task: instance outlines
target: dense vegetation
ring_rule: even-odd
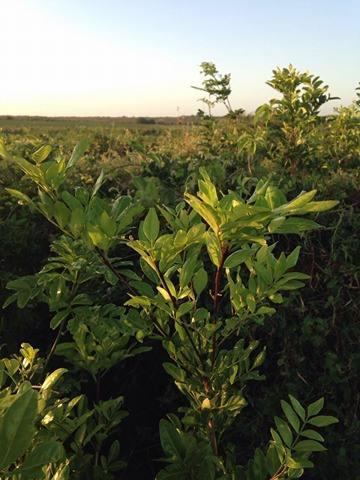
[[[0,362],[0,477],[6,479],[85,479],[264,480],[289,478],[324,479],[335,478],[360,479],[359,406],[359,240],[360,97],[326,117],[320,115],[321,106],[333,99],[321,79],[291,67],[275,70],[269,83],[278,96],[248,117],[241,108],[232,109],[230,75],[220,75],[212,63],[202,63],[204,106],[194,121],[164,127],[145,118],[127,125],[98,121],[57,121],[3,118],[0,151],[0,252],[2,358]],[[220,118],[211,115],[215,104],[224,104],[228,114]]]

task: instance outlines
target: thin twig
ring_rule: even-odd
[[[95,247],[95,251],[97,252],[100,257],[102,261],[112,272],[125,287],[134,295],[138,294],[137,293],[131,286],[128,282],[112,264],[110,260],[107,256],[105,252],[102,251],[99,247]]]

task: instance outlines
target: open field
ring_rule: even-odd
[[[65,130],[70,128],[96,130],[100,129],[111,130],[119,130],[129,128],[144,129],[155,128],[160,130],[166,127],[168,128],[177,126],[199,124],[199,120],[196,116],[178,117],[83,117],[44,117],[12,116],[6,115],[0,117],[0,128],[4,130],[9,130],[28,129],[34,133],[41,130],[50,131],[57,131]]]

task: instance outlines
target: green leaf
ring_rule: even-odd
[[[57,188],[61,183],[63,179],[63,177],[60,171],[61,170],[61,166],[59,163],[55,162],[51,162],[48,168],[46,169],[45,174],[45,179],[48,184],[49,185],[53,188]],[[35,175],[38,176],[38,172],[35,172],[31,175],[34,177]]]
[[[292,444],[293,440],[293,435],[291,430],[288,425],[285,421],[278,417],[274,418],[278,433],[280,434],[285,444],[290,448]]]
[[[70,218],[70,210],[66,207],[64,203],[57,201],[54,205],[54,216],[60,228],[64,228],[68,225]]]
[[[106,234],[101,230],[99,226],[92,225],[88,225],[87,230],[88,235],[93,245],[105,251],[107,251],[109,247],[109,240]]]
[[[280,436],[274,429],[270,429],[271,434],[274,441],[277,447],[281,447],[283,446],[283,442]]]
[[[290,400],[293,408],[294,408],[295,411],[299,416],[302,421],[305,421],[306,414],[305,410],[297,399],[291,395],[289,395]]]
[[[71,212],[70,222],[69,226],[72,234],[73,234],[76,239],[79,236],[83,229],[85,224],[85,214],[83,209],[81,208],[74,208],[76,209]]]
[[[105,232],[107,236],[111,237],[115,235],[116,229],[116,224],[114,220],[108,214],[104,209],[100,216],[99,221],[100,226],[103,231]]]
[[[178,320],[182,316],[190,312],[194,307],[194,305],[192,301],[187,301],[189,302],[182,303],[179,307],[176,313],[176,317]]]
[[[89,140],[87,139],[81,139],[80,141],[75,147],[70,158],[66,167],[67,169],[73,166],[83,155],[88,148],[90,144]]]
[[[51,440],[38,445],[29,453],[20,469],[14,471],[13,473],[17,475],[21,474],[21,479],[28,480],[35,480],[38,478],[42,478],[41,471],[41,467],[48,464],[58,462],[64,459],[65,455],[64,449],[61,443],[57,441]]]
[[[148,297],[140,296],[134,296],[129,299],[131,300],[126,301],[124,305],[126,306],[141,307],[147,308],[151,306],[151,302],[149,298]]]
[[[10,157],[10,158],[24,173],[30,177],[35,181],[39,181],[40,170],[39,168],[28,161],[22,158],[18,157]]]
[[[276,233],[283,224],[286,219],[286,217],[282,216],[274,219],[269,223],[268,228],[269,233]]]
[[[336,417],[330,416],[317,416],[312,418],[307,422],[310,424],[319,427],[325,427],[339,422],[339,421]]]
[[[333,208],[339,204],[339,201],[334,201],[328,200],[330,201],[322,201],[312,202],[308,203],[305,207],[301,208],[296,212],[301,214],[313,212],[322,212],[327,211]]]
[[[171,363],[167,362],[163,363],[163,365],[166,372],[170,375],[177,381],[183,382],[185,379],[185,374],[183,370],[177,366]]]
[[[26,204],[31,204],[32,202],[30,198],[25,194],[17,190],[7,188],[4,189],[12,196],[20,201],[21,203]]]
[[[286,257],[286,268],[289,269],[294,267],[297,263],[299,256],[299,255],[301,248],[300,246],[297,246],[291,253],[290,255]]]
[[[18,371],[20,367],[20,361],[14,358],[11,359],[5,358],[2,360],[8,373],[12,376]]]
[[[181,324],[180,322],[176,322],[175,325],[175,329],[179,336],[181,342],[187,342],[188,340],[187,334],[185,329]]]
[[[265,284],[270,285],[271,285],[273,281],[272,274],[270,269],[265,267],[265,266],[258,262],[255,266],[255,270],[257,274]]]
[[[193,284],[195,292],[195,293],[199,296],[205,288],[208,282],[208,275],[205,269],[204,268],[200,268],[196,273],[193,278]]]
[[[120,453],[120,442],[117,440],[115,440],[112,444],[109,451],[108,460],[111,461],[115,461],[118,457]]]
[[[326,448],[318,442],[313,440],[304,440],[299,442],[295,445],[294,450],[298,452],[315,452],[326,451]]]
[[[314,230],[320,228],[320,225],[312,220],[300,217],[290,217],[292,218],[287,218],[277,230],[276,233],[289,234],[299,234],[307,231]]]
[[[146,296],[151,298],[154,296],[154,292],[151,286],[147,283],[142,281],[132,280],[130,283],[131,287],[134,287],[140,295]],[[105,273],[105,277],[108,281],[114,285],[117,283],[118,279],[115,274],[114,275],[112,271],[108,270]],[[107,278],[107,276],[110,272],[111,276]]]
[[[160,228],[159,220],[155,209],[156,208],[150,208],[148,213],[146,217],[145,218],[143,225],[143,232],[145,236],[149,241],[153,245],[158,237]]]
[[[281,406],[284,413],[291,426],[293,427],[296,433],[299,433],[300,426],[300,422],[298,417],[288,402],[281,400]]]
[[[253,364],[252,369],[255,369],[260,367],[264,362],[266,358],[266,347],[264,347],[262,351],[257,355]]]
[[[200,167],[199,172],[204,179],[198,181],[199,190],[198,195],[204,202],[212,206],[216,205],[218,201],[218,198],[215,185],[212,183],[210,178],[204,167]]]
[[[82,187],[78,186],[80,187],[75,187],[75,198],[84,206],[86,206],[88,203],[90,198],[90,194],[88,190],[85,188],[81,186]]]
[[[167,290],[165,288],[158,286],[156,287],[159,292],[166,301],[171,302],[171,297]]]
[[[266,460],[267,470],[270,476],[274,476],[273,475],[278,469],[280,465],[280,463],[278,453],[278,449],[275,443],[274,442],[270,442],[270,444],[267,450],[266,455]]]
[[[284,302],[282,295],[278,293],[273,293],[275,294],[270,294],[268,298],[273,302],[277,304],[280,304]]]
[[[316,431],[315,430],[307,429],[300,433],[301,436],[314,440],[318,441],[323,442],[325,441],[324,437]]]
[[[200,215],[215,233],[217,233],[219,229],[219,220],[215,210],[209,205],[204,204],[201,200],[192,195],[185,193],[185,199],[195,211],[197,213]]]
[[[16,399],[4,413],[0,420],[0,470],[7,468],[17,460],[29,447],[33,438],[34,432],[34,425],[37,414],[37,395],[35,391],[30,388],[23,395],[18,395]]]
[[[269,207],[273,210],[278,207],[286,203],[286,198],[283,192],[278,188],[272,185],[268,186],[265,194],[265,198],[267,202]]]
[[[41,391],[44,391],[53,387],[57,381],[61,378],[62,375],[68,371],[68,370],[64,368],[60,368],[49,374],[43,383],[41,387]]]
[[[220,266],[222,253],[221,250],[221,246],[216,236],[213,232],[209,231],[207,231],[204,235],[205,240],[207,249],[210,259],[215,266],[218,267]]]
[[[183,266],[181,267],[179,280],[180,284],[180,287],[183,288],[188,285],[192,278],[196,266],[197,260],[197,256],[195,255],[191,255],[185,262]]]
[[[67,191],[63,191],[61,195],[62,198],[70,210],[73,211],[77,208],[82,209],[82,205],[80,201],[75,197],[68,192]]]
[[[183,455],[185,449],[183,443],[182,445],[180,434],[176,429],[169,421],[162,419],[159,424],[160,436],[161,445],[165,453],[175,458],[180,459]]]
[[[224,408],[229,412],[233,412],[237,415],[247,404],[247,402],[243,395],[239,394],[237,395],[233,395],[228,399],[226,403],[222,408]]]
[[[237,266],[244,262],[251,257],[254,253],[254,249],[242,249],[232,253],[232,254],[227,257],[224,263],[224,267],[227,268],[232,268]]]
[[[276,310],[273,308],[265,306],[261,306],[256,312],[257,315],[272,315],[276,313]]]
[[[4,142],[2,138],[0,138],[0,157],[3,157],[5,160],[10,161],[12,160],[12,158],[7,151],[5,147],[5,146]]]
[[[69,308],[58,312],[52,318],[50,322],[50,326],[52,329],[56,329],[62,322],[65,318],[66,319],[70,312]]]
[[[52,147],[49,145],[43,145],[32,154],[31,157],[36,163],[40,163],[47,159],[50,154],[52,150]]]
[[[324,403],[324,399],[323,397],[310,404],[307,409],[308,417],[311,417],[316,415],[323,409]]]
[[[317,190],[313,190],[311,191],[302,193],[296,197],[296,198],[289,202],[285,204],[284,204],[277,208],[277,211],[281,212],[285,212],[287,213],[304,206],[312,200],[316,194]]]
[[[96,181],[95,186],[94,184],[93,190],[91,194],[91,198],[95,197],[95,196],[100,188],[103,182],[104,178],[104,172],[102,169],[101,172],[99,176]]]
[[[43,215],[49,219],[51,219],[53,215],[54,208],[54,204],[50,197],[47,195],[41,190],[38,191],[38,192],[41,202],[40,204],[39,202],[39,208]]]

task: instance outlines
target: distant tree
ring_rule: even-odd
[[[137,123],[140,124],[148,124],[146,125],[152,124],[156,124],[156,122],[154,118],[148,117],[140,117],[137,119]]]

